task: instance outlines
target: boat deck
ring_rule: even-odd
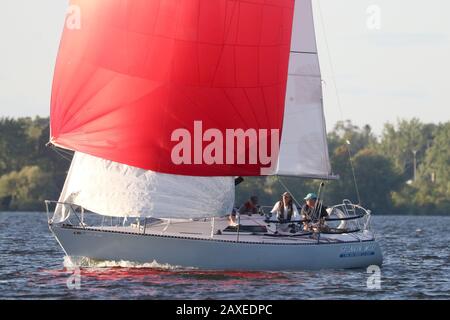
[[[211,219],[188,220],[186,219],[152,219],[144,225],[133,224],[126,226],[85,226],[84,228],[88,230],[99,230],[122,233],[142,235],[150,235],[166,237],[172,237],[197,240],[209,240],[248,243],[300,244],[334,243],[372,241],[374,235],[368,231],[362,231],[351,233],[328,234],[324,233],[300,232],[295,233],[283,232],[276,232],[276,225],[264,222],[264,217],[258,216],[246,216],[241,218],[241,229],[237,233],[237,227],[229,227],[230,223],[227,217]]]

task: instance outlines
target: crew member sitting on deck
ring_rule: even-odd
[[[282,196],[281,200],[276,203],[271,211],[272,215],[276,214],[276,217],[280,223],[288,223],[294,221],[300,221],[300,216],[298,210],[296,206],[293,202],[292,197],[287,191]]]
[[[241,214],[242,215],[246,214],[250,216],[253,214],[257,214],[259,211],[258,201],[258,197],[256,196],[251,196],[250,199],[243,204],[241,206],[238,211],[240,215]]]
[[[252,216],[250,215],[259,213],[258,197],[256,196],[251,196],[250,199],[243,204],[241,206],[237,211],[237,213],[234,209],[230,216],[229,221],[230,219],[230,225],[235,226],[237,225],[237,219],[236,214],[243,215],[247,215]]]
[[[304,230],[316,230],[320,229],[324,227],[324,219],[328,216],[327,207],[322,204],[318,199],[317,195],[314,193],[308,193],[304,199],[306,202],[303,206],[300,213],[302,220],[310,220],[303,223],[304,227]]]

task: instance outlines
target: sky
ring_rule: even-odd
[[[423,122],[444,122],[450,120],[450,105],[448,95],[450,91],[450,21],[447,17],[450,12],[450,0],[314,0],[317,36],[324,88],[324,104],[328,130],[332,129],[336,121],[349,119],[355,124],[361,126],[369,124],[377,135],[381,133],[384,122],[394,123],[399,119],[419,118]],[[0,6],[0,116],[16,117],[25,116],[48,116],[53,70],[68,1],[64,0],[2,0]]]

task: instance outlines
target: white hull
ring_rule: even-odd
[[[371,234],[363,234],[359,236],[341,235],[342,239],[322,237],[320,241],[312,239],[301,239],[285,237],[281,239],[275,238],[268,238],[256,241],[248,240],[255,237],[242,235],[238,242],[227,236],[208,238],[199,236],[168,235],[131,232],[126,228],[116,227],[112,229],[97,229],[55,225],[50,227],[62,247],[68,256],[75,257],[86,257],[97,260],[122,260],[146,263],[155,261],[161,264],[169,264],[174,266],[193,267],[203,269],[236,270],[304,270],[358,268],[382,264],[382,255],[378,244]]]

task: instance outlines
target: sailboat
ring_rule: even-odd
[[[234,270],[297,270],[335,268],[358,268],[382,264],[382,253],[370,226],[371,211],[347,200],[328,209],[327,228],[307,231],[292,222],[290,232],[280,232],[280,223],[263,207],[258,215],[238,215],[236,224],[230,223],[229,216],[235,205],[235,177],[250,176],[289,176],[325,180],[338,178],[332,173],[328,153],[322,97],[322,84],[311,0],[283,0],[261,1],[236,0],[71,0],[71,7],[77,9],[79,22],[65,24],[55,69],[51,105],[51,133],[49,143],[56,148],[75,151],[59,201],[46,201],[49,227],[67,256],[102,260],[147,262],[205,269]]]

